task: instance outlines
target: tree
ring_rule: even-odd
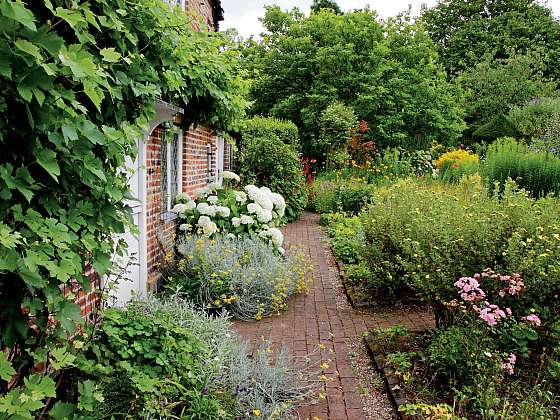
[[[369,9],[338,15],[331,10],[323,9],[307,17],[293,12],[282,12],[276,7],[268,9],[263,20],[266,30],[258,48],[252,50],[252,78],[251,98],[254,102],[252,110],[255,114],[271,115],[293,121],[299,128],[304,153],[312,157],[320,157],[320,115],[334,100],[351,107],[359,119],[367,121],[370,128],[367,134],[382,146],[399,145],[424,148],[434,141],[453,145],[464,127],[457,101],[460,93],[457,87],[447,82],[444,71],[439,64],[435,46],[421,27],[410,22],[406,17],[387,23],[379,21],[376,14]]]
[[[342,12],[336,1],[330,0],[314,0],[312,5],[311,6],[311,11],[312,13],[316,13],[323,9],[329,9],[333,11],[337,14],[341,14]]]
[[[346,148],[351,137],[353,131],[357,128],[358,122],[353,109],[337,101],[335,101],[328,106],[321,114],[320,119],[320,134],[319,143],[323,146],[326,156],[327,164],[333,152],[346,152]]]
[[[548,53],[543,57],[546,63],[545,74],[560,79],[560,69],[557,64],[560,59],[560,24],[550,9],[535,0],[440,0],[434,8],[423,10],[422,19],[432,39],[437,43],[442,61],[448,73],[454,75],[475,66],[486,53],[492,53],[494,57],[501,59],[509,57],[511,52],[525,53],[540,48]]]
[[[545,65],[540,54],[532,53],[522,55],[513,53],[509,58],[501,59],[493,59],[491,54],[486,54],[478,64],[466,71],[460,74],[458,79],[462,85],[465,93],[464,104],[471,133],[488,123],[493,122],[484,131],[490,130],[490,126],[494,127],[504,127],[502,116],[507,116],[513,107],[523,105],[529,100],[539,97],[554,96],[557,86],[556,82],[547,79],[544,75]],[[511,132],[508,128],[505,132]],[[496,131],[493,127],[492,131]]]

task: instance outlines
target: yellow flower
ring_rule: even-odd
[[[256,417],[260,417],[261,413],[262,412],[258,409],[254,409],[253,412],[253,413]]]

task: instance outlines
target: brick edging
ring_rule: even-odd
[[[385,364],[385,355],[377,350],[371,334],[365,333],[363,337],[367,350],[374,365],[382,377],[390,400],[394,407],[399,419],[404,420],[412,420],[416,418],[403,413],[399,411],[399,407],[406,405],[408,402],[402,387],[402,382],[400,378],[394,374],[394,370]]]

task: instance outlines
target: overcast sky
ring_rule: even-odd
[[[225,21],[220,24],[220,29],[236,28],[240,34],[246,37],[252,35],[257,35],[263,30],[258,18],[264,16],[264,5],[276,4],[280,5],[282,9],[291,9],[297,6],[301,10],[307,13],[313,0],[222,0],[222,4],[225,14]],[[425,3],[429,6],[436,4],[438,0],[338,0],[337,2],[343,10],[350,10],[364,7],[369,4],[371,8],[377,10],[380,16],[384,18],[395,15],[407,9],[408,5],[411,4],[415,13],[419,11],[421,5]],[[560,0],[549,0],[548,5],[552,7],[556,16],[560,16]]]

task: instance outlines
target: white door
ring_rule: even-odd
[[[128,175],[130,188],[132,195],[138,200],[126,200],[126,204],[131,208],[135,226],[136,226],[139,232],[134,233],[128,230],[123,234],[118,236],[117,240],[123,239],[128,245],[127,255],[123,256],[114,255],[114,259],[117,273],[109,278],[111,285],[111,289],[110,296],[113,304],[120,306],[124,305],[133,297],[134,293],[138,293],[142,292],[141,283],[141,268],[140,237],[142,230],[142,220],[143,204],[141,200],[141,178],[142,172],[139,164],[142,160],[142,141],[137,141],[138,155],[135,161],[127,157],[126,170]]]

